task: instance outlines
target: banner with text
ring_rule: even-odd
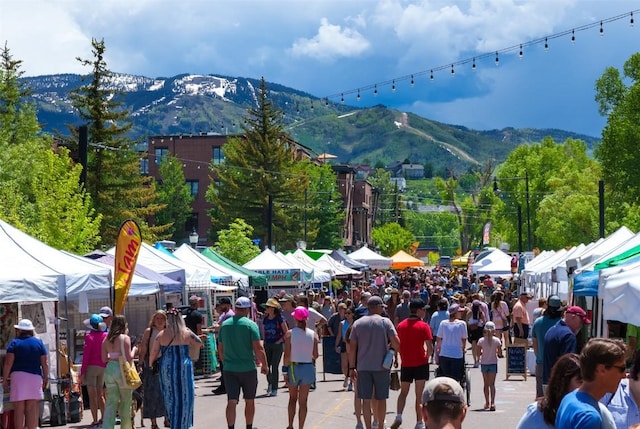
[[[122,314],[126,303],[142,241],[140,229],[137,223],[133,219],[128,219],[122,223],[117,239],[115,254],[114,289],[114,314]]]

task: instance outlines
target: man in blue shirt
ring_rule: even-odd
[[[626,348],[623,341],[607,338],[592,338],[583,349],[580,355],[580,362],[583,384],[576,390],[566,395],[560,404],[556,417],[555,428],[588,429],[600,429],[606,427],[614,421],[611,414],[606,408],[600,407],[598,400],[607,393],[612,393],[616,391],[621,380],[626,376],[625,357]]]
[[[532,332],[533,349],[536,357],[536,398],[543,397],[543,372],[544,350],[544,338],[549,329],[557,323],[562,318],[562,302],[558,296],[553,295],[548,298],[547,308],[544,312],[543,316],[536,319],[533,325]]]
[[[612,394],[607,394],[599,401],[606,405],[607,409],[610,411],[613,417],[616,429],[626,429],[640,423],[640,409],[638,405],[640,401],[640,354],[636,354],[628,378],[622,380],[616,392]],[[627,343],[627,354],[629,345]]]
[[[565,312],[563,319],[559,321],[548,330],[544,338],[543,367],[543,377],[542,382],[545,387],[550,377],[552,367],[559,357],[567,353],[577,353],[577,342],[576,335],[582,329],[583,325],[591,323],[587,316],[585,311],[579,306],[571,306]]]

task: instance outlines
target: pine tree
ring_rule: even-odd
[[[170,224],[150,226],[150,220],[164,206],[157,203],[158,199],[155,184],[151,178],[141,175],[139,163],[141,155],[135,150],[135,143],[126,136],[132,125],[128,111],[122,107],[121,94],[110,86],[113,75],[108,69],[104,58],[105,48],[104,40],[92,39],[93,60],[77,58],[81,65],[92,67],[92,73],[85,78],[90,81],[71,93],[72,104],[79,112],[80,117],[88,122],[89,148],[87,164],[87,189],[92,197],[96,209],[103,217],[101,228],[102,244],[108,246],[115,244],[118,231],[123,220],[131,218],[137,221],[141,227],[145,241],[154,241],[165,236]]]
[[[268,245],[268,236],[271,218],[272,232],[272,244],[282,247],[293,247],[302,237],[302,222],[304,198],[304,189],[308,187],[308,176],[294,172],[295,156],[295,148],[291,139],[285,132],[282,120],[282,112],[271,103],[264,77],[257,93],[257,107],[248,111],[246,123],[242,125],[245,136],[229,138],[223,147],[226,162],[211,166],[215,178],[205,196],[212,206],[210,213],[213,226],[211,237],[216,242],[216,231],[227,228],[236,218],[241,218],[254,228],[255,236],[261,238],[263,245]]]

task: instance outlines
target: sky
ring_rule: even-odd
[[[478,0],[456,1],[408,0],[0,0],[0,41],[6,44],[15,60],[22,60],[22,71],[28,76],[64,73],[89,73],[76,58],[92,59],[91,38],[105,39],[106,61],[110,71],[152,77],[168,77],[185,73],[251,77],[277,83],[320,97],[343,103],[361,107],[379,104],[442,122],[482,130],[510,127],[523,128],[556,128],[599,137],[606,122],[594,100],[595,83],[608,66],[620,69],[633,53],[640,51],[640,0]],[[571,42],[571,34],[555,37],[575,28],[575,42]],[[519,44],[523,44],[523,57],[519,56]],[[619,21],[608,19],[625,14]],[[635,26],[630,25],[633,10]],[[594,23],[594,28],[579,29]],[[494,63],[498,51],[499,66]],[[471,69],[475,56],[476,70]],[[545,36],[549,46],[544,48]]]

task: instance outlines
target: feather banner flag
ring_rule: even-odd
[[[126,303],[142,241],[140,229],[137,223],[131,219],[123,221],[119,231],[116,244],[115,255],[114,288],[114,314],[122,314]]]

